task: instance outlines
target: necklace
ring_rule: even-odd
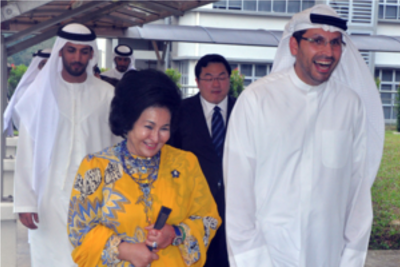
[[[121,144],[121,159],[124,171],[138,184],[139,188],[143,195],[139,196],[137,200],[136,204],[144,204],[144,211],[146,215],[146,222],[151,224],[151,215],[152,209],[153,197],[151,193],[152,184],[157,180],[158,174],[160,158],[160,151],[154,156],[150,158],[134,158],[128,150],[127,147],[127,140],[124,140]],[[135,174],[139,177],[134,177]]]

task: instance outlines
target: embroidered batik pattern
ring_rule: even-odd
[[[118,180],[122,177],[122,165],[118,163],[114,162],[109,162],[109,163],[106,168],[104,174],[104,180],[106,185],[113,183]]]
[[[119,157],[121,149],[121,142],[113,146],[106,148],[103,150],[92,155],[90,156],[108,160],[111,162],[116,163],[120,162],[120,157]]]
[[[82,196],[80,196],[82,200],[86,198],[87,196],[92,194],[96,191],[100,184],[102,179],[101,174],[101,172],[99,168],[95,168],[89,170],[85,173],[84,178],[79,174],[77,174],[74,185],[74,189],[80,192]]]
[[[189,266],[193,264],[199,260],[201,255],[199,245],[197,240],[194,236],[190,234],[190,229],[186,224],[182,223],[178,224],[183,227],[186,234],[186,237],[184,241],[179,247],[180,250],[183,258],[186,264]]]
[[[103,195],[102,212],[102,223],[109,228],[117,232],[117,228],[120,224],[118,217],[118,213],[125,213],[125,209],[124,204],[129,204],[130,202],[123,194],[115,190],[111,184],[104,187],[102,191]]]
[[[204,232],[203,241],[206,248],[209,244],[210,240],[210,229],[216,230],[218,225],[218,220],[214,218],[209,216],[203,217],[195,215],[193,215],[188,218],[192,220],[202,219],[204,227]]]
[[[209,216],[207,216],[203,218],[204,229],[205,233],[203,239],[204,245],[207,247],[209,245],[210,237],[210,229],[216,230],[218,225],[218,223],[217,219],[214,218]]]
[[[101,207],[100,201],[96,198],[92,201],[87,198],[82,201],[80,197],[75,196],[71,199],[70,204],[68,218],[68,226],[70,230],[69,238],[74,247],[80,246],[86,234],[100,223]]]
[[[145,242],[146,238],[146,234],[142,228],[138,226],[135,229],[135,231],[133,237],[131,236],[129,236],[125,233],[119,234],[119,235],[124,242],[132,243],[132,244],[136,243],[140,243]]]
[[[121,148],[119,157],[123,167],[124,172],[128,174],[131,178],[138,186],[142,194],[137,198],[136,204],[143,204],[146,217],[146,222],[151,225],[153,197],[151,193],[152,185],[156,180],[158,176],[159,165],[160,159],[160,152],[151,158],[145,158],[133,157],[127,149],[126,140],[120,143]]]
[[[146,239],[146,235],[144,231],[141,227],[137,226],[134,233],[134,236],[129,236],[125,233],[119,233],[121,234],[111,236],[107,242],[102,253],[101,257],[103,265],[110,266],[116,266],[135,267],[135,266],[126,261],[121,261],[117,259],[118,251],[118,246],[122,240],[128,243],[143,243]]]
[[[117,258],[119,254],[118,250],[118,246],[121,242],[121,238],[116,235],[112,235],[107,241],[103,251],[101,255],[102,264],[108,266],[114,266],[120,262],[122,262]]]

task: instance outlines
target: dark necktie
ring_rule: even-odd
[[[217,106],[214,107],[214,112],[212,118],[212,138],[215,149],[219,157],[222,158],[223,149],[225,134],[225,128],[223,119],[222,115],[220,111],[221,109]]]

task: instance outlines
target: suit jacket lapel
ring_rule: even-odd
[[[199,136],[204,137],[212,146],[212,141],[204,115],[204,112],[202,107],[200,98],[200,94],[198,93],[195,97],[195,102],[193,106],[195,112],[194,113],[196,117],[193,121],[196,122],[195,128],[198,130]]]
[[[213,155],[217,157],[217,155],[214,149],[214,147],[206,121],[201,103],[200,97],[200,93],[199,93],[194,97],[195,102],[193,105],[194,113],[196,117],[192,119],[194,123],[195,122],[194,128],[199,139],[205,146],[204,152],[209,151],[211,151]]]

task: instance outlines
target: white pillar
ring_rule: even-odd
[[[113,67],[113,57],[112,59],[113,51],[113,40],[110,38],[108,38],[104,41],[106,42],[105,49],[105,68],[110,69]]]
[[[8,78],[7,61],[7,54],[3,35],[1,35],[0,48],[1,69],[0,78],[1,83],[0,86],[0,110],[1,114],[0,133],[0,194],[1,201],[0,203],[1,215],[1,263],[0,261],[1,266],[14,267],[16,266],[17,232],[16,216],[13,212],[13,202],[6,202],[4,193],[12,195],[12,178],[10,183],[3,181],[5,172],[5,158],[6,142],[5,135],[3,132],[3,115],[7,102],[7,82]]]

